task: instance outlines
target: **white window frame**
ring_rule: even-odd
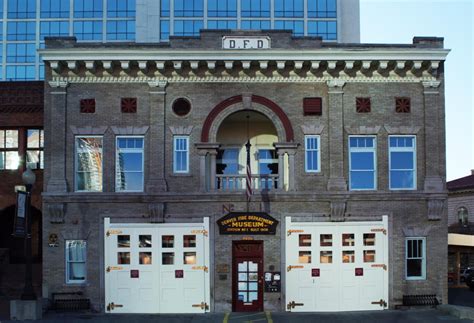
[[[320,153],[321,149],[320,144],[320,136],[318,135],[305,135],[305,139],[304,137],[305,143],[305,172],[308,173],[319,173],[321,170],[321,162]],[[317,169],[309,169],[308,167],[307,152],[313,152],[314,150],[317,154]],[[319,148],[315,149],[309,149],[308,146],[308,139],[316,139],[317,147]]]
[[[104,163],[104,143],[103,136],[101,135],[76,135],[74,138],[74,165],[75,163],[74,170],[74,182],[75,180],[74,186],[75,192],[103,192],[104,186],[104,167],[103,169]],[[102,190],[98,191],[88,190],[79,190],[77,184],[78,186],[78,181],[77,177],[78,171],[78,143],[77,139],[80,138],[100,138],[102,142],[101,155],[101,160],[102,178],[102,182],[101,184]]]
[[[406,237],[405,240],[405,279],[408,280],[426,280],[426,237]],[[415,240],[422,241],[422,256],[408,258],[408,241],[417,241]],[[408,260],[411,259],[421,259],[422,261],[421,271],[421,276],[408,276]]]
[[[416,135],[389,135],[388,138],[389,160],[389,190],[417,190],[417,165],[416,146]],[[413,186],[409,188],[393,188],[392,185],[391,170],[392,172],[391,159],[391,152],[413,152],[413,164],[414,168],[412,169],[413,173]],[[393,138],[400,138],[398,137],[413,138],[413,147],[390,147],[390,139]],[[408,171],[410,169],[395,169],[398,170]]]
[[[144,136],[124,135],[116,136],[115,145],[115,155],[116,159],[115,166],[115,192],[144,192],[144,183],[145,179],[144,177],[145,173],[144,164],[145,155],[144,153],[145,145],[145,141]],[[119,169],[120,169],[119,164],[119,152],[125,152],[137,153],[141,151],[142,157],[142,185],[141,189],[137,190],[132,190],[120,189],[117,181]],[[142,148],[119,148],[118,143],[119,139],[143,139],[143,144]],[[140,173],[137,171],[127,171],[133,173]]]
[[[350,135],[348,142],[349,167],[349,191],[368,191],[377,190],[378,183],[377,182],[378,171],[377,168],[377,136],[373,135]],[[374,156],[374,163],[373,168],[374,186],[371,188],[352,188],[351,174],[352,170],[352,159],[351,152],[372,152]],[[374,142],[373,147],[350,147],[350,138],[373,138]]]
[[[65,278],[66,284],[83,284],[87,282],[87,240],[76,239],[72,239],[70,240],[65,240],[65,271]],[[68,249],[68,244],[69,242],[73,242],[76,241],[85,242],[86,253],[85,251],[85,257],[84,261],[71,261],[69,260]],[[84,263],[84,279],[82,280],[73,280],[69,279],[70,275],[70,273],[69,264],[73,262],[74,263]]]
[[[185,174],[189,173],[189,148],[190,148],[189,144],[190,140],[189,141],[189,136],[185,135],[178,135],[173,137],[173,173],[178,174]],[[177,167],[176,160],[176,156],[178,152],[185,152],[186,154],[186,162],[185,169],[183,170],[178,170]],[[177,140],[182,140],[182,139],[186,140],[186,145],[187,149],[185,150],[177,150]]]

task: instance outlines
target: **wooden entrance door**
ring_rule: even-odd
[[[232,299],[233,311],[252,312],[259,311],[263,311],[263,241],[233,241],[233,246],[232,289],[233,295]]]

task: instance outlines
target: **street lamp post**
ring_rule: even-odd
[[[29,168],[28,168],[23,172],[22,177],[23,181],[26,187],[27,195],[26,222],[26,229],[24,245],[25,255],[25,283],[23,292],[21,296],[21,300],[36,300],[37,298],[33,287],[32,280],[32,253],[31,230],[31,191],[36,179],[34,172]]]

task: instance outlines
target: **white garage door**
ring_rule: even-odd
[[[384,309],[388,304],[388,251],[387,218],[385,215],[382,221],[366,222],[291,222],[291,218],[286,218],[286,264],[287,268],[286,277],[286,302],[288,311],[338,311],[377,310]]]
[[[170,224],[119,224],[111,223],[107,217],[105,223],[105,300],[106,312],[111,313],[205,313],[208,309],[210,291],[209,278],[209,239],[208,235],[209,219],[205,218],[204,223]]]

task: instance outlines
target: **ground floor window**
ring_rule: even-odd
[[[66,282],[74,284],[75,283],[84,283],[86,280],[86,240],[66,240]]]
[[[406,280],[415,280],[426,279],[426,239],[418,237],[410,237],[406,239]]]

